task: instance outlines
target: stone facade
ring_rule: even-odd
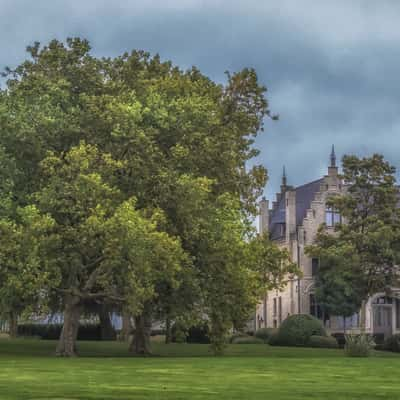
[[[326,315],[315,301],[314,292],[314,281],[318,266],[318,259],[312,259],[305,254],[305,246],[313,243],[319,227],[323,223],[327,223],[327,229],[333,232],[334,224],[340,221],[340,215],[326,207],[326,200],[331,196],[340,193],[346,189],[339,178],[335,155],[333,147],[328,170],[326,175],[320,179],[298,187],[287,186],[285,170],[282,179],[281,189],[270,209],[268,200],[263,199],[260,203],[259,231],[264,232],[268,231],[270,236],[279,246],[287,249],[293,262],[297,263],[302,273],[301,279],[290,277],[283,291],[269,291],[258,305],[252,326],[255,330],[264,327],[278,327],[285,318],[292,314],[312,314],[323,321],[327,329],[333,332],[343,332],[344,322],[342,317]],[[370,299],[365,306],[366,324],[366,331],[370,333],[377,333],[387,336],[400,331],[400,300],[395,296],[389,299],[383,294],[378,294]],[[359,332],[359,313],[345,321],[347,331]]]

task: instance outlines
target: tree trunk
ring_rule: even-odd
[[[11,311],[9,318],[9,336],[12,338],[16,338],[18,335],[18,317],[16,313],[12,312]]]
[[[63,326],[57,347],[56,352],[57,356],[69,357],[73,357],[77,355],[76,348],[76,341],[78,333],[79,325],[79,321],[82,309],[80,303],[79,298],[75,297],[70,297],[66,299],[64,314],[64,321]]]
[[[101,334],[101,339],[104,340],[115,340],[116,336],[116,334],[111,322],[110,314],[106,305],[102,305],[100,306],[99,315]]]
[[[168,315],[166,318],[166,326],[165,343],[167,344],[171,343],[172,339],[172,332],[171,325],[171,321]]]
[[[120,340],[128,342],[132,332],[133,328],[132,329],[131,317],[130,313],[123,309],[122,314],[122,327],[120,335]]]
[[[129,349],[133,354],[138,355],[146,356],[151,354],[150,339],[152,320],[150,311],[145,307],[142,314],[135,317],[135,325],[134,336],[129,348]]]

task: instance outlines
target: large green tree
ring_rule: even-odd
[[[388,292],[399,284],[400,240],[400,215],[398,205],[399,193],[395,183],[395,168],[385,161],[383,156],[376,154],[370,157],[360,158],[353,156],[344,156],[343,164],[344,193],[330,198],[327,203],[341,215],[342,223],[336,225],[334,235],[330,237],[331,233],[322,228],[318,234],[315,245],[310,249],[313,254],[320,255],[322,269],[321,278],[316,280],[319,287],[320,299],[327,304],[332,302],[331,307],[338,303],[342,303],[342,314],[350,313],[350,309],[346,312],[346,304],[352,309],[358,304],[362,304],[361,326],[365,328],[365,303],[370,296],[378,292]]]
[[[40,313],[47,309],[48,288],[51,287],[51,279],[48,273],[49,269],[49,261],[46,257],[46,248],[50,247],[50,235],[53,229],[54,222],[49,216],[41,215],[35,206],[27,206],[17,210],[14,219],[0,218],[0,315],[8,319],[10,336],[15,337],[17,333],[17,321],[21,314],[33,312]]]
[[[256,213],[256,201],[266,181],[266,171],[263,167],[246,168],[246,163],[258,153],[253,140],[263,128],[263,117],[272,117],[264,95],[266,89],[259,84],[254,70],[247,69],[228,75],[225,84],[216,84],[194,67],[185,71],[143,51],[134,51],[115,58],[97,58],[92,55],[88,41],[75,38],[64,43],[54,40],[44,47],[37,43],[27,48],[30,58],[14,69],[6,69],[7,85],[0,98],[0,142],[13,159],[20,174],[16,182],[16,204],[23,206],[35,200],[42,213],[49,213],[55,221],[60,245],[57,260],[57,275],[62,285],[58,288],[59,298],[65,308],[69,301],[82,305],[82,297],[105,292],[103,287],[96,288],[92,278],[104,263],[102,251],[124,251],[118,241],[112,241],[114,248],[109,248],[111,238],[104,229],[111,229],[110,223],[116,219],[116,209],[128,213],[125,205],[135,199],[133,208],[141,215],[140,224],[146,225],[157,215],[161,216],[153,230],[164,233],[166,249],[177,236],[175,261],[165,259],[156,261],[170,268],[174,263],[188,265],[179,270],[172,281],[169,273],[157,274],[148,291],[143,289],[141,301],[127,300],[129,308],[136,321],[136,351],[146,352],[151,318],[154,313],[170,318],[202,308],[203,312],[222,316],[225,305],[230,303],[226,319],[232,321],[234,310],[248,310],[254,303],[255,275],[245,256],[249,240],[247,235],[248,219]],[[60,353],[73,353],[72,339],[60,346]],[[214,328],[214,336],[223,337],[228,321],[219,322],[224,329]],[[226,293],[226,304],[215,298],[217,292]],[[189,256],[188,264],[180,259],[182,251]],[[79,282],[79,299],[71,300],[77,293],[75,281]],[[131,300],[138,294],[138,288],[132,288]],[[109,282],[119,283],[120,275],[116,275]],[[184,295],[185,307],[176,301]],[[73,313],[75,322],[79,313],[76,306]],[[68,330],[73,339],[76,328]],[[182,289],[191,286],[192,291]]]
[[[52,246],[46,254],[51,268],[48,272],[51,276],[53,285],[51,289],[60,299],[64,314],[64,326],[57,350],[58,354],[70,356],[75,354],[75,343],[80,316],[86,303],[96,301],[101,303],[114,302],[125,305],[134,313],[140,312],[144,303],[154,297],[154,285],[161,278],[174,284],[174,275],[186,261],[185,255],[178,240],[157,229],[157,220],[161,217],[155,212],[148,218],[136,209],[136,199],[123,200],[123,194],[113,185],[115,172],[122,166],[112,159],[109,154],[101,153],[94,146],[82,144],[60,157],[53,153],[48,155],[41,164],[43,169],[42,177],[44,182],[40,191],[35,193],[34,197],[41,212],[50,216],[54,221],[54,225]]]
[[[327,235],[324,231],[324,226],[317,235],[316,244],[310,246],[306,249],[309,256],[319,259],[318,270],[315,280],[315,294],[317,302],[329,315],[336,316],[342,316],[344,322],[343,327],[345,332],[346,326],[346,317],[350,317],[360,310],[364,294],[362,286],[359,281],[360,276],[363,273],[360,265],[358,256],[352,244],[346,241],[341,241],[333,235]]]

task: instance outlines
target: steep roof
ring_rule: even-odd
[[[304,218],[305,218],[307,211],[310,207],[311,203],[314,199],[317,192],[320,191],[320,187],[323,181],[323,178],[316,180],[301,186],[295,188],[296,194],[296,224],[301,225]]]
[[[304,218],[305,218],[307,211],[310,207],[311,203],[314,199],[316,194],[320,189],[323,179],[322,178],[294,188],[296,195],[296,225],[301,225]],[[272,239],[277,239],[283,236],[281,227],[285,222],[285,197],[282,196],[276,207],[271,211],[269,223],[269,229]]]

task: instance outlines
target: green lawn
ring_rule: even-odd
[[[0,400],[31,399],[83,400],[90,399],[124,400],[129,399],[235,399],[336,399],[400,399],[400,356],[390,353],[377,352],[373,357],[365,359],[344,358],[341,350],[278,348],[265,345],[230,345],[226,357],[214,357],[209,355],[207,345],[169,345],[155,344],[154,349],[159,356],[148,358],[129,358],[124,344],[112,342],[79,342],[80,359],[58,359],[53,357],[55,342],[28,340],[12,340],[2,339],[0,343]]]

